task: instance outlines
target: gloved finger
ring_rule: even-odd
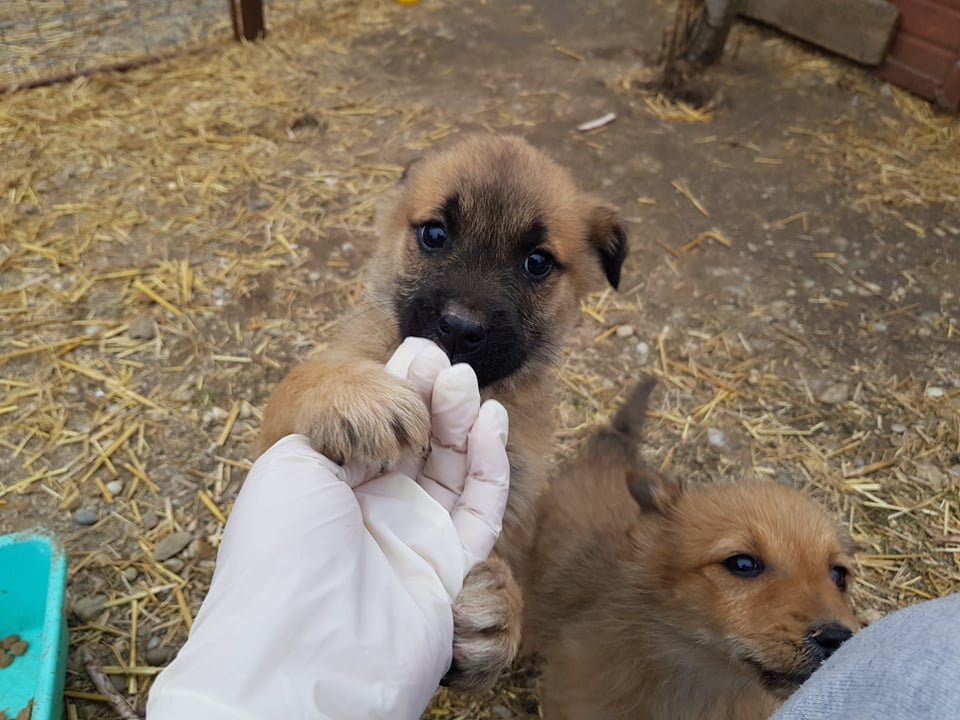
[[[453,521],[467,558],[468,569],[488,556],[500,534],[509,489],[510,465],[506,449],[509,423],[506,409],[496,400],[488,400],[482,406],[468,438],[467,455],[467,476],[462,492],[451,513]]]
[[[441,372],[450,367],[450,361],[445,352],[432,342],[427,341],[427,346],[422,348],[409,364],[406,379],[412,383],[421,394],[428,409],[432,411],[433,394],[437,379]]]
[[[477,418],[480,406],[480,397],[477,379],[473,370],[467,364],[458,364],[440,372],[433,389],[431,450],[418,480],[423,488],[448,511],[452,510],[463,489],[467,473],[467,443],[470,430]]]
[[[401,378],[406,378],[411,363],[414,357],[429,347],[435,344],[425,338],[413,337],[409,337],[404,339],[400,345],[387,362],[385,366],[387,372]]]
[[[349,461],[345,465],[341,466],[340,477],[350,488],[355,489],[382,473],[382,468],[378,465],[372,465],[358,461]]]
[[[450,360],[437,344],[424,338],[408,337],[400,345],[387,362],[386,369],[391,375],[410,381],[416,387],[429,411],[433,386],[441,370],[450,367]],[[414,479],[423,467],[423,457],[412,457],[402,461],[392,469]],[[375,475],[368,473],[360,482],[365,482]]]

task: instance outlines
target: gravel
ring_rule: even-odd
[[[91,508],[85,508],[83,507],[76,510],[73,514],[73,521],[82,526],[90,526],[96,523],[99,519],[99,515],[97,511]]]
[[[170,559],[185,549],[193,541],[193,536],[190,532],[180,531],[167,536],[158,543],[154,551],[154,559],[161,562]]]
[[[104,595],[96,595],[80,598],[73,606],[74,613],[84,621],[88,621],[93,619],[98,616],[103,609],[108,597]]]

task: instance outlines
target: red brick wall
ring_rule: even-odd
[[[955,111],[960,109],[960,0],[887,0],[901,10],[900,23],[886,58],[879,72],[884,79],[934,101],[942,107]]]

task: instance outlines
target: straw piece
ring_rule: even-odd
[[[118,714],[123,720],[141,720],[126,700],[116,692],[112,683],[106,675],[108,668],[101,668],[88,648],[80,647],[80,655],[88,675],[99,692],[108,699],[110,703]]]

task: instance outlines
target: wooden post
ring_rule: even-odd
[[[704,0],[702,10],[687,26],[683,46],[683,56],[695,64],[703,66],[717,63],[722,56],[730,30],[741,4],[741,0]]]
[[[253,41],[262,39],[266,37],[266,32],[262,0],[230,0],[231,17],[235,39],[239,41],[242,40]]]

